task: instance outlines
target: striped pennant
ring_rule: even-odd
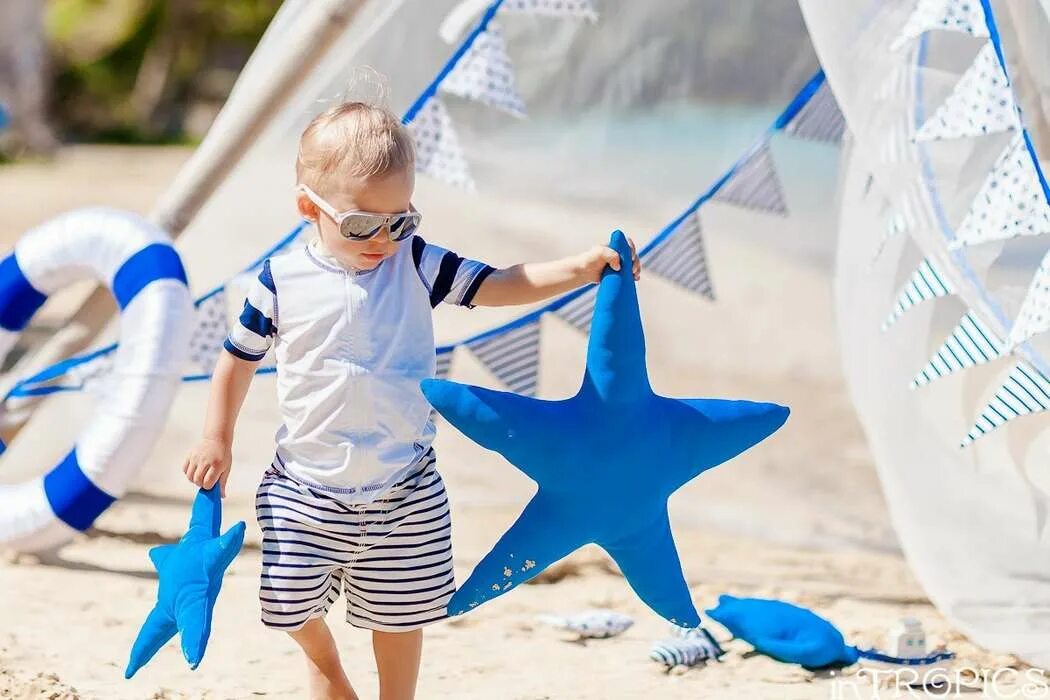
[[[924,259],[898,294],[893,310],[881,328],[886,330],[908,310],[922,301],[954,294],[955,292],[950,283],[929,259]]]
[[[441,84],[440,89],[444,92],[480,102],[518,117],[525,117],[525,105],[516,88],[512,65],[508,54],[502,28],[493,20],[482,34],[478,36],[467,52]]]
[[[431,97],[409,125],[416,147],[416,171],[451,185],[473,191],[475,186],[450,117],[446,108],[439,98]]]
[[[768,141],[764,141],[741,163],[733,170],[714,196],[715,200],[747,208],[786,216],[788,213],[782,188],[769,147]]]
[[[540,329],[539,318],[523,325],[484,339],[465,344],[484,366],[501,382],[514,392],[528,396],[535,396],[538,385]]]
[[[784,128],[785,132],[795,137],[818,142],[840,144],[846,129],[846,121],[826,79],[810,99],[788,123]]]
[[[210,373],[214,368],[225,339],[229,332],[227,312],[227,294],[225,288],[197,303],[196,308],[196,324],[190,340],[190,361],[199,368],[202,373]]]
[[[962,76],[950,95],[929,120],[925,122],[916,135],[915,141],[925,141],[964,138],[994,133],[1019,130],[1021,126],[1018,112],[1008,78],[999,61],[993,44],[989,41],[978,54],[974,62]]]
[[[435,378],[442,379],[447,379],[450,375],[454,352],[454,346],[436,354]]]
[[[599,19],[592,0],[504,0],[501,10],[507,12],[529,14],[560,18],[579,18],[594,22]]]
[[[1050,408],[1050,380],[1040,371],[1025,361],[1020,361],[1010,372],[1007,378],[982,412],[962,442],[962,446],[966,446],[1016,417],[1042,412]]]
[[[958,249],[964,246],[1024,236],[1031,236],[1050,233],[1050,208],[1022,132],[1017,132],[995,164],[974,200],[966,216],[956,231],[956,239],[949,244],[949,249]]]
[[[1024,342],[1033,336],[1050,330],[1050,251],[1044,257],[1030,285],[1020,311],[1012,326],[1009,337],[1010,348]]]
[[[968,33],[974,37],[989,37],[982,6],[979,0],[918,0],[915,8],[895,41],[889,47],[895,51],[926,32],[935,29]]]
[[[910,388],[914,389],[928,384],[938,378],[966,368],[985,363],[1003,356],[1005,351],[1004,342],[971,312],[963,316],[960,322],[928,363],[911,382]]]
[[[693,212],[666,238],[646,253],[645,260],[647,269],[690,291],[700,294],[711,300],[715,298],[709,274],[698,212]]]
[[[589,334],[596,298],[597,287],[593,287],[552,313],[585,334]]]

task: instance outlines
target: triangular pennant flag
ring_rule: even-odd
[[[435,377],[439,379],[446,379],[450,376],[454,350],[453,346],[448,348],[442,348],[436,355],[436,360]]]
[[[714,301],[714,295],[708,271],[702,233],[698,213],[693,212],[683,220],[673,232],[645,255],[645,264],[647,269],[690,291],[698,293]]]
[[[980,0],[918,0],[916,7],[908,19],[897,38],[891,45],[891,50],[897,50],[927,31],[935,29],[968,33],[976,37],[988,37],[989,34]]]
[[[196,324],[190,340],[190,361],[204,373],[210,373],[214,368],[225,339],[229,332],[227,313],[227,295],[224,288],[201,301],[196,306]]]
[[[1007,378],[980,415],[962,443],[964,447],[1014,418],[1044,411],[1050,408],[1050,380],[1040,371],[1025,361],[1020,361],[1010,372]]]
[[[1004,352],[1004,343],[998,336],[972,313],[967,313],[924,368],[919,372],[910,385],[912,389],[926,385],[938,378],[966,368],[985,363],[1003,356]]]
[[[441,84],[442,91],[469,99],[475,100],[519,117],[525,117],[525,104],[515,88],[514,74],[501,27],[495,22],[490,22],[485,31],[478,36],[466,53]]]
[[[935,266],[929,259],[924,259],[898,294],[893,310],[883,325],[883,330],[887,329],[901,316],[911,308],[922,301],[934,298],[946,296],[955,293],[949,281]]]
[[[1045,198],[1039,178],[1022,133],[1017,133],[997,161],[974,200],[969,211],[957,230],[955,240],[948,246],[952,249],[998,240],[1004,240],[1020,236],[1031,236],[1050,233],[1050,206]]]
[[[922,141],[963,138],[993,133],[1018,130],[1021,126],[1009,81],[997,57],[994,45],[989,41],[978,54],[974,62],[957,83],[951,94],[930,119],[925,122],[916,135],[915,140]]]
[[[785,132],[798,138],[827,143],[840,143],[846,128],[845,119],[826,79],[809,100],[789,122],[784,128]]]
[[[521,13],[561,18],[581,18],[593,22],[598,19],[598,14],[594,7],[592,0],[505,0],[501,8],[504,12]]]
[[[585,334],[589,334],[596,298],[596,286],[584,292],[579,296],[554,311],[555,315]]]
[[[782,188],[769,147],[768,142],[763,142],[737,166],[714,196],[715,200],[757,210],[783,215],[788,213]]]
[[[457,136],[446,108],[439,98],[433,97],[420,110],[409,126],[414,138],[416,149],[416,170],[451,185],[474,191],[475,186]]]
[[[538,385],[540,329],[539,318],[523,325],[477,341],[467,342],[467,347],[490,372],[513,392],[534,397]]]
[[[1020,311],[1010,331],[1009,339],[1011,347],[1024,342],[1033,336],[1050,330],[1050,251],[1045,256],[1030,285]]]

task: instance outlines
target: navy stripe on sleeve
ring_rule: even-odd
[[[261,311],[253,306],[249,301],[245,301],[244,307],[239,319],[241,325],[250,331],[264,338],[275,335],[276,329],[272,320]]]
[[[496,269],[490,266],[486,266],[479,271],[464,294],[461,304],[468,307],[473,307],[473,300],[482,284]]]
[[[261,283],[272,293],[276,296],[277,292],[270,267],[270,262],[268,258],[264,262],[258,278]]]
[[[441,261],[438,274],[435,280],[430,296],[431,307],[435,307],[445,299],[454,284],[456,275],[463,260],[461,257],[451,252],[446,252]]]
[[[224,342],[223,348],[231,354],[243,360],[254,362],[261,360],[265,356],[265,352],[261,354],[253,354],[246,352],[233,344],[228,337]]]

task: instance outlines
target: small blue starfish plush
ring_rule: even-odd
[[[440,380],[425,380],[421,388],[430,402],[448,421],[481,446],[496,451],[538,483],[538,491],[515,522],[478,565],[450,602],[449,614],[460,614],[536,576],[552,563],[587,543],[596,543],[609,553],[639,597],[657,613],[679,626],[696,627],[700,622],[687,585],[668,521],[667,500],[674,491],[703,472],[743,452],[776,431],[787,419],[789,409],[775,404],[711,399],[671,399],[654,394],[648,380],[644,341],[628,241],[618,230],[609,243],[621,256],[621,271],[606,268],[600,283],[591,327],[584,380],[578,393],[568,400],[546,401]]]
[[[183,654],[192,669],[196,669],[204,655],[210,633],[213,609],[220,589],[224,572],[239,552],[243,543],[245,523],[241,520],[220,537],[221,503],[218,484],[210,489],[201,489],[194,499],[188,530],[177,544],[161,545],[150,550],[149,555],[159,577],[157,603],[148,615],[133,645],[124,678],[130,678],[157,653],[160,648],[178,632]]]

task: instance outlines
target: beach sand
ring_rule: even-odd
[[[885,630],[903,615],[921,619],[932,642],[948,642],[964,664],[988,669],[1017,662],[976,649],[948,625],[927,601],[898,551],[873,466],[841,378],[833,332],[830,278],[825,264],[806,255],[793,255],[774,242],[773,224],[716,208],[706,241],[720,301],[711,305],[648,275],[639,287],[653,383],[657,392],[682,396],[720,396],[774,401],[792,406],[789,425],[755,449],[687,485],[672,498],[672,516],[682,560],[698,606],[712,606],[720,593],[777,597],[803,603],[835,622],[853,644],[877,644]],[[187,386],[180,394],[164,434],[132,493],[104,514],[94,529],[52,557],[6,555],[0,562],[0,698],[302,698],[302,663],[289,640],[258,623],[259,534],[251,508],[253,489],[272,454],[272,434],[278,422],[271,379],[256,380],[239,425],[225,522],[249,521],[245,550],[231,567],[218,603],[209,653],[196,673],[188,670],[175,645],[169,645],[130,682],[121,678],[131,642],[155,595],[156,579],[145,553],[153,545],[174,541],[184,528],[192,493],[178,469],[187,446],[200,432],[207,385]],[[723,661],[683,672],[668,673],[647,658],[650,644],[668,633],[667,624],[645,609],[600,550],[587,549],[570,556],[541,579],[470,614],[427,631],[419,698],[806,698],[873,697],[869,681],[852,668],[842,674],[812,673],[753,654],[746,643],[730,641]],[[55,163],[0,168],[0,195],[5,211],[0,237],[9,246],[24,229],[68,208],[99,202],[146,212],[189,151],[78,146],[66,149]],[[436,240],[463,253],[499,264],[569,252],[606,236],[611,214],[455,194],[421,181],[417,203],[432,221],[450,220],[468,206],[474,227],[452,227]],[[453,504],[456,579],[461,581],[529,498],[531,482],[501,459],[480,449],[447,426],[440,426],[437,450]],[[63,452],[91,407],[88,397],[68,394],[48,401],[4,458],[3,481],[42,470]],[[578,388],[586,340],[556,319],[544,320],[542,396],[566,396]],[[537,623],[538,614],[570,612],[607,606],[635,617],[635,626],[616,639],[578,642]],[[338,602],[329,618],[352,680],[365,698],[378,694],[368,635],[343,623]],[[439,340],[455,339],[521,312],[442,310],[438,319]],[[492,384],[483,367],[461,352],[453,375],[464,382]],[[245,238],[225,266],[233,270],[270,241]],[[615,223],[644,243],[654,221],[629,216]],[[72,303],[66,298],[40,317],[45,327]],[[717,639],[728,639],[725,629],[708,622]]]

